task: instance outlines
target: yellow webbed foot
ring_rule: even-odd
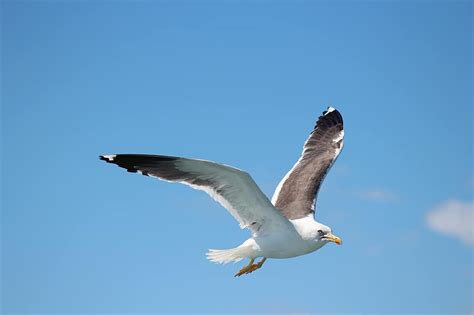
[[[258,269],[262,266],[266,259],[265,257],[258,263],[253,265],[254,259],[251,259],[248,265],[247,265],[240,270],[239,271],[238,273],[233,276],[235,277],[239,277],[244,274],[249,274]]]

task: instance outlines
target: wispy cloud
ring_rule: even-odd
[[[465,202],[457,200],[449,200],[438,205],[429,212],[426,217],[426,223],[433,230],[446,235],[457,238],[467,244],[474,245],[474,233],[473,229],[474,223],[474,202]]]
[[[378,202],[390,202],[397,201],[398,199],[397,195],[391,192],[385,190],[379,189],[373,189],[369,190],[361,191],[357,193],[358,197],[364,200]]]

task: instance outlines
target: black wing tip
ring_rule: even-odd
[[[114,154],[112,155],[99,155],[99,159],[105,161],[109,163],[116,163],[120,161],[134,160],[147,161],[147,160],[152,161],[175,161],[181,158],[177,157],[160,155],[136,154]]]
[[[154,167],[161,162],[171,162],[181,159],[177,157],[158,155],[136,154],[114,154],[112,155],[100,155],[99,159],[104,161],[108,163],[115,164],[120,167],[125,169],[128,173],[140,173],[145,176],[151,176],[147,168]]]
[[[127,172],[134,173],[140,172],[141,174],[145,176],[149,176],[149,172],[144,170],[140,170],[136,168],[132,165],[126,164],[120,161],[120,156],[122,155],[100,155],[98,159],[103,160],[109,163],[115,164],[125,169]]]
[[[331,126],[341,124],[339,125],[343,126],[343,120],[342,116],[338,110],[336,108],[332,107],[328,107],[322,114],[318,119],[315,126],[315,130],[318,126],[322,127],[326,127],[326,128]]]
[[[108,163],[114,163],[114,161],[116,157],[116,155],[101,155],[100,154],[99,159],[107,162]]]
[[[322,112],[324,113],[321,114],[326,115],[334,111],[337,111],[337,109],[331,106],[328,106],[326,110]]]
[[[322,114],[322,116],[334,116],[339,120],[340,120],[342,124],[342,116],[338,110],[336,108],[329,106]]]

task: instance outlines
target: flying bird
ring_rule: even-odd
[[[316,251],[329,242],[333,242],[340,245],[343,241],[333,234],[331,228],[314,220],[315,204],[320,187],[326,175],[342,150],[344,134],[342,115],[334,108],[328,107],[318,119],[315,126],[304,145],[302,154],[295,164],[278,185],[270,202],[248,173],[233,167],[205,160],[160,155],[126,154],[100,155],[100,159],[126,169],[127,171],[168,181],[182,183],[207,193],[227,209],[243,228],[249,229],[252,236],[240,245],[232,249],[216,250],[210,249],[206,256],[210,261],[222,264],[239,261],[246,258],[250,260],[235,276],[248,274],[260,268],[268,258],[289,258],[303,255]],[[256,258],[262,258],[259,262],[255,263]]]

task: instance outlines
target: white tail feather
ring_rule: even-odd
[[[248,251],[248,249],[244,247],[237,247],[237,248],[222,250],[209,249],[208,253],[206,253],[207,259],[215,263],[224,264],[226,264],[232,262],[237,262],[247,257]]]

